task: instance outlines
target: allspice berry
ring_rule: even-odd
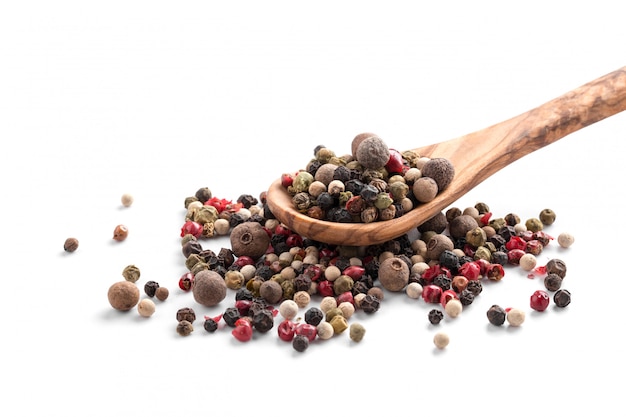
[[[259,289],[259,293],[261,297],[271,304],[278,303],[282,299],[283,295],[283,290],[281,285],[275,280],[269,279],[262,283]]]
[[[357,135],[356,135],[351,144],[351,152],[353,156],[356,156],[357,150],[360,144],[366,139],[373,136],[378,136],[373,133],[367,132],[363,133],[361,133]]]
[[[270,238],[268,234],[261,224],[257,222],[246,222],[239,224],[232,229],[230,236],[231,247],[235,256],[239,257],[244,256],[248,256],[255,260],[265,254],[270,244]]]
[[[453,180],[455,173],[454,167],[450,161],[444,158],[430,158],[424,165],[421,171],[422,172],[422,176],[434,179],[438,186],[439,192],[443,191]]]
[[[140,296],[140,292],[138,288],[134,283],[124,280],[115,283],[111,285],[108,291],[108,298],[109,302],[114,309],[122,311],[127,311],[136,306],[139,301]]]
[[[428,240],[427,245],[427,250],[426,255],[428,259],[433,260],[439,260],[441,254],[446,250],[452,251],[454,248],[454,242],[446,235],[440,233],[434,235]]]
[[[467,233],[472,230],[478,227],[478,223],[474,217],[468,214],[462,214],[453,218],[449,223],[449,230],[450,234],[453,238],[458,239],[466,237]]]
[[[407,285],[409,280],[410,272],[409,268],[406,262],[397,257],[389,257],[382,261],[379,266],[378,279],[383,287],[389,291],[396,292],[403,290]]]
[[[202,305],[209,307],[219,304],[226,296],[227,288],[223,278],[218,272],[211,270],[202,270],[195,275],[192,287],[192,291],[195,301]]]
[[[355,158],[362,166],[368,169],[377,170],[383,168],[389,160],[390,156],[390,150],[380,137],[373,135],[361,141],[356,150]]]

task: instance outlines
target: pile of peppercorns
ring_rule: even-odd
[[[446,316],[454,319],[482,293],[484,280],[501,281],[505,274],[505,266],[520,267],[534,276],[544,276],[545,290],[537,290],[531,297],[530,307],[538,311],[545,311],[547,292],[554,292],[555,306],[564,307],[570,303],[570,292],[561,288],[566,269],[563,260],[553,259],[544,266],[537,266],[537,257],[554,239],[542,229],[554,222],[556,215],[551,209],[542,210],[537,218],[531,218],[523,222],[514,212],[496,219],[484,202],[462,210],[454,207],[438,214],[417,228],[419,238],[411,240],[407,234],[382,244],[363,247],[343,247],[310,240],[295,233],[276,220],[265,204],[265,193],[261,193],[259,201],[247,195],[240,196],[235,203],[225,202],[217,211],[217,218],[228,222],[232,248],[223,248],[217,253],[202,246],[203,233],[189,234],[189,230],[207,230],[202,224],[189,227],[199,202],[206,206],[213,198],[206,187],[186,199],[187,215],[181,231],[183,253],[189,270],[180,279],[179,288],[194,293],[195,300],[204,306],[213,306],[223,301],[229,288],[235,292],[235,301],[216,317],[205,317],[204,328],[211,333],[217,331],[222,320],[236,339],[243,342],[251,340],[254,332],[267,333],[275,327],[279,338],[291,342],[295,350],[304,351],[313,340],[327,340],[348,330],[352,340],[361,341],[365,328],[353,320],[355,313],[373,314],[379,310],[385,292],[406,292],[407,296],[433,305],[426,318],[435,326]],[[486,314],[492,325],[502,325],[506,318],[511,326],[522,325],[525,315],[521,308],[503,309],[495,304]],[[195,277],[212,271],[221,288],[218,296],[207,302],[197,296]],[[571,235],[564,233],[558,236],[558,244],[567,248],[574,242]],[[434,337],[435,346],[443,349],[450,339],[441,332]],[[313,297],[318,297],[319,306],[310,305]]]
[[[399,217],[423,203],[430,202],[452,182],[455,173],[453,165],[446,158],[431,158],[419,155],[411,151],[400,152],[387,146],[380,137],[371,133],[361,133],[352,140],[352,154],[339,156],[332,150],[324,146],[319,146],[314,149],[314,157],[303,170],[293,173],[284,173],[281,177],[281,183],[292,197],[293,204],[298,211],[316,219],[334,222],[355,222],[368,223],[393,219]]]

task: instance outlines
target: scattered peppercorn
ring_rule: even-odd
[[[298,352],[303,352],[307,350],[309,346],[309,340],[305,335],[301,335],[297,334],[293,337],[292,342],[292,347]]]
[[[571,301],[571,295],[569,291],[564,289],[559,289],[559,290],[555,292],[553,299],[556,306],[562,308],[563,308],[569,305]]]
[[[349,338],[355,342],[361,342],[366,332],[366,330],[362,324],[358,323],[352,323],[349,328]]]
[[[176,318],[179,322],[184,320],[189,322],[192,323],[195,321],[196,317],[195,311],[191,308],[189,307],[185,307],[180,309],[179,309],[176,314]]]
[[[203,325],[204,329],[208,332],[211,333],[215,332],[218,328],[218,324],[215,320],[214,318],[206,318]]]
[[[428,319],[430,323],[434,325],[438,325],[443,319],[444,315],[442,311],[437,309],[431,309],[428,314]]]
[[[271,311],[266,309],[262,309],[255,312],[252,318],[252,326],[261,333],[265,333],[269,331],[273,328],[274,324],[274,317]]]
[[[434,335],[433,341],[435,345],[438,349],[443,349],[448,346],[450,340],[448,334],[441,332],[439,332]]]
[[[563,278],[561,278],[558,274],[554,273],[549,273],[544,279],[544,284],[547,290],[552,291],[556,291],[560,289],[562,284]]]
[[[140,270],[137,266],[133,265],[127,265],[122,272],[123,277],[128,281],[134,283],[138,281],[140,277]]]
[[[64,251],[71,253],[77,250],[79,245],[79,240],[73,237],[70,237],[65,240],[64,245]]]
[[[565,262],[559,259],[554,258],[549,260],[545,266],[546,270],[546,273],[551,274],[549,273],[554,273],[558,275],[562,278],[566,278],[565,277],[567,269]]]
[[[131,194],[127,193],[126,193],[121,196],[121,202],[124,207],[129,207],[133,204],[134,200],[134,198]]]
[[[543,224],[544,225],[552,225],[556,219],[556,215],[553,210],[546,208],[541,211],[539,215],[539,219]]]
[[[118,241],[120,242],[125,240],[127,238],[128,234],[128,228],[125,226],[120,224],[115,227],[113,234],[113,240]]]
[[[151,280],[144,285],[144,291],[146,295],[150,297],[154,297],[157,289],[159,288],[159,284],[155,281]]]
[[[317,326],[321,323],[324,318],[324,314],[321,309],[320,309],[316,307],[310,307],[305,313],[304,318],[305,322],[312,325]]]
[[[516,308],[511,308],[508,312],[506,317],[508,322],[510,326],[517,327],[521,326],[525,320],[525,313],[523,310]]]
[[[488,310],[486,314],[489,321],[492,325],[499,326],[503,325],[506,319],[507,312],[503,308],[498,305],[492,305]]]
[[[153,315],[156,309],[154,302],[150,299],[143,298],[137,305],[138,313],[143,317],[149,317]]]
[[[110,285],[108,292],[108,299],[110,304],[114,309],[122,311],[127,311],[136,306],[139,301],[140,295],[139,290],[135,284],[127,281],[120,281]]]
[[[154,296],[160,301],[166,301],[168,296],[169,298],[170,292],[167,288],[163,287],[158,287],[154,293]]]
[[[575,239],[573,235],[567,232],[563,232],[557,237],[557,241],[560,246],[564,248],[568,248],[574,243]]]
[[[183,321],[178,322],[176,329],[177,333],[182,336],[186,336],[190,335],[193,331],[194,329],[192,323],[189,322],[185,320],[181,320]]]
[[[229,307],[225,309],[225,310],[222,317],[226,324],[231,327],[235,327],[235,322],[241,318],[240,311],[235,307]]]

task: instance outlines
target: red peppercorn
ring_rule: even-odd
[[[520,249],[512,249],[514,250],[509,250],[507,253],[507,262],[512,265],[519,265],[521,257],[527,253],[524,250]]]
[[[253,303],[251,300],[248,300],[243,299],[239,300],[235,300],[235,307],[239,312],[240,316],[247,316]]]
[[[311,265],[307,266],[303,272],[303,275],[307,276],[309,278],[313,281],[318,281],[322,275],[322,270],[320,266],[316,264],[315,265]]]
[[[286,188],[290,187],[293,183],[294,177],[294,175],[289,173],[283,173],[281,176],[281,182],[282,186]]]
[[[480,223],[484,226],[490,225],[489,224],[489,222],[492,216],[492,214],[491,212],[487,212],[480,217]]]
[[[506,249],[510,251],[514,249],[520,249],[524,251],[526,250],[527,242],[522,237],[518,236],[512,236],[505,244]]]
[[[187,272],[180,277],[179,282],[179,288],[184,291],[190,291],[192,287],[193,281],[193,275],[191,272]]]
[[[298,323],[295,329],[295,335],[302,335],[307,337],[309,341],[313,341],[316,338],[317,334],[317,330],[316,326],[313,325],[308,323]]]
[[[397,173],[402,173],[404,170],[404,163],[402,155],[400,152],[394,149],[390,148],[389,150],[390,156],[388,161],[385,167],[390,174]]]
[[[504,277],[505,273],[503,266],[499,264],[495,263],[491,263],[487,268],[485,274],[485,276],[489,279],[494,281],[498,281],[502,279]]]
[[[328,296],[334,296],[334,287],[332,282],[330,281],[324,280],[318,283],[317,290],[318,294],[323,297]]]
[[[235,328],[231,332],[236,339],[241,342],[246,342],[251,340],[253,331],[252,326],[249,320],[244,318],[239,318],[235,323]]]
[[[355,281],[357,281],[361,279],[365,272],[365,268],[361,266],[357,265],[351,265],[344,269],[343,274],[349,276]]]
[[[454,290],[450,289],[441,292],[440,301],[440,303],[445,309],[446,303],[452,299],[459,299],[458,295]]]
[[[447,268],[443,267],[439,264],[435,264],[426,269],[422,274],[421,277],[423,280],[429,283],[433,281],[435,277],[441,275],[445,275],[446,277],[451,279],[452,277],[451,271]]]
[[[530,307],[535,310],[540,312],[546,310],[550,302],[550,298],[546,291],[541,290],[537,290],[531,295],[530,300]]]
[[[254,261],[251,257],[243,255],[239,257],[233,263],[236,267],[241,268],[246,265],[254,265]]]
[[[279,338],[284,341],[289,342],[294,338],[297,325],[298,324],[290,320],[284,320],[277,326],[277,330]]]
[[[339,294],[336,298],[337,304],[341,304],[343,302],[348,302],[354,305],[355,303],[353,294],[349,291]]]
[[[442,291],[441,287],[434,284],[429,284],[423,287],[422,296],[425,302],[430,303],[440,303]]]
[[[192,221],[191,222],[190,220],[185,222],[181,229],[181,235],[179,236],[183,237],[188,234],[192,235],[197,238],[201,236],[203,231],[203,227],[200,223]]]
[[[286,240],[286,244],[291,248],[296,247],[302,247],[303,243],[303,239],[299,234],[293,233],[292,234],[288,236]]]
[[[481,275],[481,270],[480,266],[477,262],[471,261],[472,262],[467,262],[462,265],[461,266],[458,271],[460,275],[464,276],[466,278],[471,281],[480,279]]]

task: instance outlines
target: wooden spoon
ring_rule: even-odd
[[[266,195],[268,205],[273,215],[288,228],[303,236],[317,241],[335,245],[360,246],[379,244],[403,235],[436,215],[486,179],[506,166],[528,154],[554,142],[577,130],[620,112],[626,109],[626,66],[573,90],[538,107],[510,119],[478,131],[453,139],[413,149],[417,153],[422,156],[447,158],[454,166],[455,176],[450,185],[429,203],[421,204],[396,219],[369,223],[339,223],[317,220],[299,212],[294,207],[291,196],[281,184],[280,179],[271,184]]]

